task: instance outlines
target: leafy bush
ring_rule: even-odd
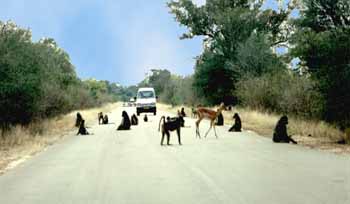
[[[41,96],[40,85],[42,81],[40,74],[42,68],[40,65],[40,59],[35,50],[31,40],[31,34],[28,30],[18,29],[16,25],[10,22],[5,24],[0,22],[0,91],[0,124],[3,128],[7,128],[10,124],[19,123],[29,123],[38,109],[37,102]]]
[[[159,92],[157,92],[160,101],[164,103],[170,104],[174,106],[177,105],[186,105],[193,106],[196,104],[201,103],[201,98],[197,96],[196,92],[193,88],[193,80],[194,82],[193,76],[182,77],[175,75],[170,75],[170,78],[166,82],[162,83],[153,84],[153,82],[159,82],[164,77],[161,75],[159,75],[157,70],[153,70],[154,72],[150,78],[152,79],[147,84],[143,83],[142,85],[145,86],[158,87]],[[171,73],[166,70],[159,70],[167,73]]]
[[[292,73],[284,72],[272,75],[268,74],[261,77],[243,79],[237,83],[237,89],[236,93],[242,104],[256,109],[260,109],[283,113],[290,114],[302,117],[313,118],[320,118],[324,107],[322,96],[316,88],[316,83],[309,78],[304,76],[299,76]]]
[[[325,100],[325,107],[323,117],[326,121],[338,124],[343,128],[350,127],[350,71],[350,51],[349,47],[350,43],[350,0],[303,0],[304,9],[302,9],[300,15],[295,24],[297,29],[292,39],[293,48],[291,53],[294,57],[298,57],[301,61],[301,65],[305,66],[313,79],[318,81],[319,88],[323,95]]]

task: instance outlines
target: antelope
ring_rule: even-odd
[[[221,103],[217,111],[214,111],[206,108],[200,107],[197,108],[197,111],[198,119],[196,122],[196,137],[199,136],[197,137],[201,138],[199,130],[199,125],[202,120],[202,119],[206,118],[210,120],[210,127],[208,131],[206,132],[205,136],[206,138],[208,134],[213,127],[214,129],[214,130],[216,138],[218,138],[215,127],[215,121],[218,116],[225,108],[225,107],[224,103]]]

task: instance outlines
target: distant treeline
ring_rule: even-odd
[[[12,125],[20,124],[25,125],[33,121],[55,116],[78,109],[96,106],[109,102],[117,100],[116,92],[120,91],[120,87],[113,83],[107,81],[83,80],[79,79],[67,53],[57,45],[53,39],[42,39],[38,42],[33,42],[30,30],[20,28],[12,22],[0,22],[0,126],[2,130],[9,128]]]
[[[188,32],[183,35],[180,39],[188,39],[198,36],[203,37],[203,52],[197,59],[194,75],[185,77],[173,75],[168,70],[152,70],[152,75],[139,84],[155,86],[161,101],[171,104],[206,105],[216,105],[223,101],[227,104],[239,105],[252,108],[311,119],[324,120],[338,125],[342,128],[350,127],[350,0],[315,0],[287,1],[287,5],[277,10],[265,8],[262,1],[236,0],[207,0],[205,5],[197,6],[190,0],[178,0],[167,3],[171,12],[179,23],[188,28]],[[294,11],[299,11],[299,15],[291,15]],[[293,60],[295,65],[291,65]]]

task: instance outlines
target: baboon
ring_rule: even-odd
[[[138,125],[138,119],[136,115],[134,113],[131,118],[131,125],[135,125],[134,126]]]
[[[108,118],[108,116],[106,114],[103,118],[103,124],[108,124],[109,123]]]
[[[215,125],[218,126],[223,126],[224,124],[224,119],[222,113],[220,113],[217,118],[216,123]]]
[[[196,109],[192,107],[192,117],[195,118],[197,117],[197,113]]]
[[[130,130],[130,128],[131,124],[130,119],[126,111],[123,111],[122,114],[122,121],[120,125],[117,130]]]
[[[184,116],[178,115],[178,117],[169,117],[168,115],[167,120],[167,122],[176,121],[174,120],[179,120],[180,122],[181,127],[185,127],[185,121],[183,117]]]
[[[239,113],[235,113],[233,117],[234,120],[235,118],[235,122],[234,124],[229,130],[229,132],[241,132],[242,124],[241,125],[241,120],[238,114]]]
[[[76,117],[76,121],[75,126],[78,127],[79,127],[83,119],[80,113],[78,112]]]
[[[80,124],[79,129],[77,135],[81,134],[82,135],[89,135],[89,133],[86,128],[85,125],[85,120],[82,120]]]
[[[287,131],[288,117],[283,115],[277,123],[274,131],[273,138],[273,142],[278,143],[288,143],[293,142],[291,143],[297,144],[297,142],[290,137],[292,136],[288,136]]]
[[[186,114],[183,106],[181,109],[180,115],[181,114],[182,117],[186,117]]]
[[[163,145],[164,137],[166,133],[167,139],[167,145],[170,145],[170,131],[174,131],[176,130],[178,137],[179,146],[180,145],[182,145],[181,140],[181,131],[180,133],[181,127],[181,117],[183,121],[183,118],[180,116],[175,118],[171,118],[167,117],[167,121],[165,121],[165,116],[162,116],[159,122],[159,127],[158,131],[160,131],[162,132],[162,136],[160,145]],[[163,120],[163,124],[161,125],[162,120]]]
[[[145,121],[143,122],[148,122],[148,118],[146,113],[143,119]]]
[[[104,117],[103,116],[103,112],[99,112],[101,113],[98,113],[98,120],[99,124],[103,124]]]

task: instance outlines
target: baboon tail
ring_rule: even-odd
[[[163,122],[165,122],[165,116],[163,116],[160,118],[158,131],[160,131],[160,127],[162,119],[163,119]]]

